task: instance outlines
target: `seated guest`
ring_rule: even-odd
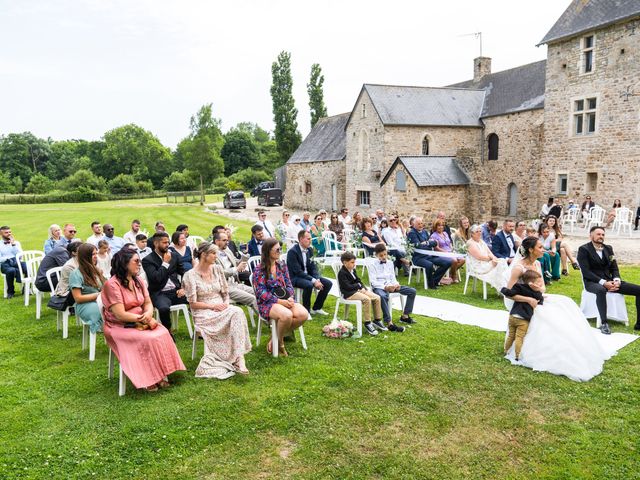
[[[585,200],[582,204],[580,209],[582,214],[583,220],[585,220],[589,217],[590,211],[590,210],[596,206],[595,202],[592,201],[592,197],[590,195],[586,195],[588,196],[585,196]]]
[[[329,219],[327,217],[327,211],[323,209],[322,209],[317,213],[321,216],[321,220],[323,225],[325,229],[327,228],[329,223]]]
[[[605,225],[605,228],[609,228],[614,221],[616,217],[617,211],[618,208],[622,208],[621,200],[619,199],[615,199],[611,210],[608,212]]]
[[[345,228],[349,226],[351,222],[351,218],[349,214],[349,209],[345,207],[341,209],[339,217],[339,221],[343,224],[343,228]]]
[[[433,289],[437,288],[446,272],[452,265],[452,259],[444,257],[436,256],[431,253],[437,245],[437,242],[429,239],[429,235],[426,229],[424,229],[424,222],[422,217],[416,217],[413,222],[413,227],[409,230],[408,237],[408,242],[415,247],[414,253],[412,259],[414,265],[424,268],[428,284],[428,288]]]
[[[284,337],[289,335],[294,330],[301,326],[309,318],[309,312],[301,305],[294,302],[294,290],[289,275],[286,263],[280,261],[281,245],[275,238],[269,238],[264,241],[261,256],[261,262],[253,272],[253,284],[255,289],[258,306],[261,317],[265,319],[274,319],[277,325],[279,351],[281,355],[288,356],[284,343]],[[272,353],[272,344],[271,339],[267,346],[267,352]]]
[[[217,225],[212,228],[211,234],[207,239],[207,241],[212,242],[214,241],[214,235],[217,233],[226,229],[227,228],[221,225]]]
[[[507,259],[507,263],[511,263],[519,246],[519,244],[512,235],[515,228],[515,222],[510,219],[506,219],[503,223],[502,230],[495,235],[491,248],[493,254],[498,258],[503,258]]]
[[[394,257],[394,266],[400,270],[402,268],[406,277],[408,276],[411,263],[406,257],[406,251],[404,243],[406,236],[399,224],[399,221],[397,215],[390,215],[388,221],[388,227],[384,227],[387,221],[388,220],[383,220],[381,223],[382,228],[381,235],[388,248],[388,254]]]
[[[310,232],[312,240],[312,245],[314,249],[318,256],[324,256],[326,251],[323,234],[325,230],[325,227],[322,221],[322,216],[319,212],[314,218],[314,224],[310,227]]]
[[[62,236],[55,245],[66,246],[70,243],[75,240],[75,236],[77,232],[76,227],[72,224],[69,223],[64,225],[64,230],[63,228]]]
[[[264,230],[264,238],[271,238],[275,236],[275,228],[272,222],[267,219],[266,211],[262,210],[258,212],[258,220],[255,224],[261,226]]]
[[[25,262],[17,263],[16,255],[22,251],[20,243],[14,239],[10,226],[0,226],[0,235],[2,238],[2,243],[0,243],[0,272],[6,276],[7,298],[14,298],[15,292],[14,281],[21,283],[23,277],[27,272],[27,267]]]
[[[236,244],[232,239],[233,230],[229,227],[225,227],[223,231],[227,234],[228,242],[227,246],[232,253],[235,257],[236,259],[240,259],[241,258],[241,254],[240,250]]]
[[[640,220],[640,206],[639,206],[636,211],[634,225],[634,230],[638,230],[638,228]]]
[[[538,230],[538,235],[543,245],[545,252],[542,258],[538,260],[542,265],[546,283],[551,279],[559,281],[560,277],[561,260],[559,252],[557,250],[555,235],[548,226],[546,223],[540,223]]]
[[[512,235],[518,245],[520,245],[524,239],[527,235],[527,225],[525,221],[518,221],[516,224],[515,229]]]
[[[395,276],[395,270],[392,263],[388,261],[387,251],[384,245],[378,244],[374,251],[376,259],[369,264],[369,278],[373,292],[380,297],[383,316],[384,325],[374,325],[380,330],[387,330],[400,332],[404,332],[404,327],[395,325],[392,320],[391,306],[389,300],[389,293],[399,293],[407,297],[404,309],[401,315],[400,321],[409,324],[417,323],[409,316],[412,312],[416,294],[416,290],[408,286],[401,286]]]
[[[200,361],[195,373],[196,377],[225,379],[236,373],[248,374],[244,356],[252,349],[246,317],[241,308],[229,304],[230,300],[230,292],[223,270],[216,262],[218,247],[214,244],[206,241],[200,243],[195,252],[195,258],[200,261],[196,266],[185,274],[183,279],[186,296],[192,312],[194,323],[205,342],[205,354]],[[224,232],[216,235],[226,235]]]
[[[185,273],[193,268],[193,258],[191,246],[187,245],[187,239],[185,233],[180,231],[177,231],[173,233],[171,240],[171,246],[169,247],[171,251],[179,255],[182,262]]]
[[[301,219],[300,225],[304,230],[309,231],[311,227],[312,223],[310,219],[310,212],[306,211],[303,214],[302,221]]]
[[[55,288],[55,296],[67,298],[66,306],[73,306],[74,300],[69,287],[69,280],[71,273],[78,268],[77,252],[82,242],[71,242],[66,248],[69,254],[69,259],[64,264],[60,274],[60,278]]]
[[[97,267],[106,280],[107,279],[110,278],[111,264],[112,255],[111,254],[109,245],[106,240],[101,240],[98,242],[97,257]]]
[[[154,226],[154,233],[166,233],[166,229],[164,223],[160,221],[157,221]],[[147,242],[147,246],[152,250],[154,249],[153,242],[153,236],[149,237]]]
[[[459,224],[456,233],[453,234],[452,238],[454,251],[461,253],[466,252],[466,244],[470,237],[470,228],[471,224],[467,216],[462,216],[459,220]]]
[[[555,237],[557,250],[560,254],[561,258],[562,275],[568,276],[567,263],[568,259],[570,261],[574,270],[579,270],[579,266],[571,248],[568,242],[564,240],[563,233],[557,218],[550,214],[545,220],[545,222]]]
[[[63,266],[70,256],[68,248],[78,242],[73,242],[66,247],[58,246],[53,249],[42,259],[36,275],[35,285],[38,290],[42,292],[51,292],[50,287],[47,279],[46,272],[51,269]],[[52,277],[54,289],[58,283],[57,275]]]
[[[138,219],[134,219],[131,224],[131,230],[126,233],[123,237],[124,242],[136,245],[136,236],[140,233],[141,223]]]
[[[113,225],[109,224],[105,224],[104,227],[105,235],[104,240],[108,242],[110,249],[111,254],[114,255],[123,247],[125,243],[123,239],[114,235],[114,229]]]
[[[136,237],[136,241],[135,243],[137,247],[137,252],[139,255],[141,260],[143,259],[153,251],[147,245],[148,240],[146,235],[140,232]]]
[[[304,230],[300,224],[301,222],[301,218],[297,215],[292,215],[291,220],[291,225],[288,232],[288,237],[292,239],[297,239],[298,233],[299,232],[303,230]]]
[[[496,235],[497,223],[495,220],[490,220],[482,225],[482,238],[487,245],[491,248],[492,246],[493,239]]]
[[[437,213],[436,220],[441,220],[444,224],[444,230],[452,241],[453,241],[451,230],[449,226],[446,221],[446,215],[444,211],[440,211]]]
[[[373,256],[375,246],[379,244],[386,245],[379,234],[373,229],[373,223],[371,219],[365,218],[362,224],[362,244],[366,251],[368,256]]]
[[[540,212],[540,218],[544,218],[549,215],[550,210],[555,203],[554,198],[555,197],[549,197],[547,203],[542,205]]]
[[[353,215],[351,221],[350,226],[353,231],[358,231],[360,230],[363,218],[360,212],[356,211]]]
[[[260,256],[262,247],[264,240],[264,228],[261,226],[256,224],[251,227],[252,239],[248,243],[248,252],[251,257],[256,256]]]
[[[105,340],[118,359],[125,374],[136,388],[143,388],[151,392],[170,386],[167,376],[178,370],[186,370],[168,330],[153,319],[154,308],[146,287],[139,279],[140,259],[133,248],[124,248],[115,255],[113,261],[113,275],[104,285],[101,295],[105,320],[104,327]],[[166,243],[164,252],[168,254],[168,236],[164,236]]]
[[[250,306],[257,312],[257,306],[255,302],[255,295],[251,286],[250,277],[251,276],[247,262],[237,260],[228,247],[228,238],[226,232],[222,231],[215,234],[215,244],[218,249],[218,253],[216,257],[217,264],[222,268],[229,285],[230,296],[233,301],[240,304]]]
[[[97,221],[93,221],[91,224],[92,235],[87,238],[86,242],[97,246],[99,241],[105,238],[103,232],[101,223]]]
[[[61,236],[61,230],[60,226],[56,224],[52,224],[49,228],[49,237],[45,240],[43,248],[45,255],[49,254],[55,247]]]
[[[155,250],[141,261],[149,283],[148,288],[153,304],[158,310],[161,322],[169,331],[171,327],[170,306],[187,303],[184,291],[181,284],[180,277],[185,273],[181,258],[178,254],[169,250],[169,235],[163,232],[154,234],[152,239]]]
[[[438,219],[434,222],[433,229],[430,239],[434,240],[438,243],[434,248],[436,252],[453,253],[453,244],[449,235],[445,230],[445,224],[442,219]],[[465,262],[464,258],[451,258],[450,277],[454,283],[459,283],[457,272],[464,264]]]
[[[330,222],[328,226],[328,230],[333,232],[336,234],[336,238],[338,242],[344,242],[343,232],[344,228],[343,224],[339,221],[337,213],[332,213],[330,217]]]
[[[276,229],[280,236],[283,240],[289,249],[289,230],[292,225],[290,221],[291,214],[287,210],[283,210],[281,220],[277,223]]]
[[[194,252],[197,246],[194,241],[190,236],[189,229],[188,225],[185,224],[181,224],[176,227],[176,232],[180,232],[184,234],[185,236],[186,245],[189,246],[190,249],[192,253]]]
[[[353,253],[347,251],[341,255],[342,266],[337,275],[340,291],[343,297],[348,300],[359,300],[362,304],[362,311],[365,329],[370,335],[374,336],[378,335],[378,329],[385,330],[382,320],[383,316],[380,297],[366,288],[358,276],[356,270],[356,259]],[[372,305],[374,320],[372,323]],[[382,325],[382,327],[377,327],[377,325]]]
[[[487,283],[498,291],[504,286],[506,272],[509,268],[506,258],[499,259],[495,256],[482,238],[482,227],[479,225],[473,225],[470,229],[470,238],[467,243],[467,256],[469,264],[466,266],[474,272],[473,276]]]
[[[324,303],[332,286],[332,281],[322,277],[318,272],[316,264],[312,259],[312,253],[309,247],[311,246],[311,236],[309,232],[301,230],[298,234],[298,243],[288,250],[287,255],[287,264],[292,285],[303,290],[302,301],[304,308],[314,315],[329,315],[323,309]],[[318,292],[312,309],[311,307],[311,296],[314,289]]]
[[[102,330],[102,320],[98,305],[96,301],[106,280],[97,265],[98,259],[96,246],[88,243],[83,243],[78,249],[77,256],[78,264],[78,268],[72,272],[69,278],[69,284],[75,304],[75,310],[76,314],[85,323],[89,323],[89,329],[93,334]]]

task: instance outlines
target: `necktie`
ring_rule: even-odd
[[[266,223],[267,222],[263,221],[263,225],[265,230],[266,230],[269,235],[269,236],[273,236],[269,230],[266,225]]]

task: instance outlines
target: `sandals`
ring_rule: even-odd
[[[280,346],[279,350],[279,354],[285,357],[287,357],[289,356],[287,351],[286,350],[284,346]]]
[[[159,386],[161,388],[169,388],[171,385],[168,381],[164,380],[162,380],[156,385]]]
[[[266,349],[269,354],[272,354],[273,349],[272,342],[270,339],[267,345]]]
[[[144,388],[145,391],[149,393],[157,392],[159,390],[157,384],[154,384],[154,385],[147,387]]]
[[[578,263],[577,262],[573,262],[575,263],[572,263],[572,266],[574,270],[580,270],[580,267]]]

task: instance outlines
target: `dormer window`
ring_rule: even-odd
[[[581,73],[584,74],[593,72],[595,64],[594,65],[595,47],[595,35],[590,35],[582,38],[582,43],[581,47],[582,51]]]

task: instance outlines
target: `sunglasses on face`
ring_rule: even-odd
[[[272,251],[276,253],[281,253],[281,248],[277,248]]]
[[[74,234],[78,232],[75,230],[69,230],[69,233],[73,233]]]
[[[288,217],[290,216],[290,214],[286,214],[283,216]]]

